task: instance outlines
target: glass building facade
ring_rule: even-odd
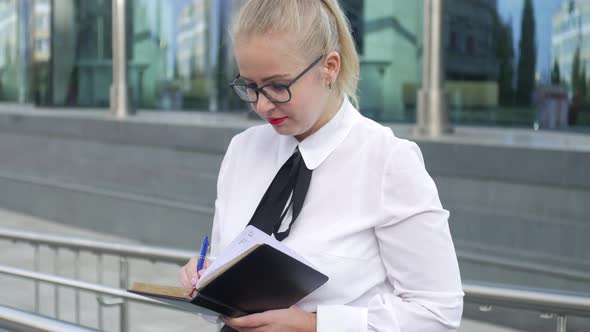
[[[590,11],[590,0],[446,0],[444,12],[444,35],[445,81],[451,123],[458,124],[493,125],[528,127],[568,128],[590,126],[588,82],[589,48],[586,27]],[[104,108],[109,106],[109,88],[112,81],[112,0],[1,0],[0,5],[0,101],[30,103],[46,107]],[[226,87],[237,71],[232,55],[228,32],[232,18],[245,0],[127,0],[127,28],[128,80],[131,104],[138,109],[198,111],[228,111],[245,109]],[[361,112],[382,122],[415,122],[417,93],[421,86],[423,62],[423,2],[395,0],[340,0],[350,20],[361,59],[361,80],[359,86]],[[564,102],[555,117],[547,119],[544,108],[550,98]]]

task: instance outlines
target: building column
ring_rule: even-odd
[[[217,0],[209,1],[210,6],[209,11],[209,16],[207,20],[208,30],[208,65],[207,74],[209,93],[209,112],[215,112],[219,111],[219,68],[222,64],[220,61],[221,47],[221,21],[221,1]]]
[[[30,67],[32,64],[32,56],[31,43],[32,38],[28,38],[32,35],[31,32],[30,25],[33,8],[32,4],[21,1],[16,2],[17,23],[18,21],[17,32],[18,36],[17,43],[18,50],[17,52],[18,56],[16,60],[17,66],[17,101],[20,103],[30,102],[29,87],[31,83],[30,76]]]
[[[113,70],[113,81],[110,90],[110,108],[111,114],[118,118],[124,118],[130,114],[130,109],[128,92],[127,69],[126,38],[126,0],[112,0],[112,20],[113,26],[112,30],[113,50],[112,64]]]
[[[438,136],[452,132],[449,122],[448,115],[446,94],[444,90],[444,47],[443,43],[444,9],[444,0],[424,0],[424,15],[423,52],[423,83],[417,97],[417,130],[418,134],[430,136]]]

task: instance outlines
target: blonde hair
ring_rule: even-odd
[[[347,95],[358,109],[357,87],[360,69],[358,55],[347,18],[337,0],[248,0],[233,23],[232,37],[235,42],[239,42],[242,38],[276,32],[285,33],[296,38],[298,50],[304,50],[310,60],[319,55],[334,51],[340,54],[340,72],[334,84],[337,92]]]

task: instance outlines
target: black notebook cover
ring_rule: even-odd
[[[230,316],[238,316],[270,310],[289,308],[329,280],[327,276],[286,254],[266,244],[262,244],[199,290],[198,294],[193,303],[207,301],[222,304],[223,307],[237,309],[233,314],[221,313]],[[222,308],[208,308],[217,311]]]
[[[230,317],[237,317],[268,310],[289,308],[329,280],[327,276],[267,244],[259,244],[248,253],[235,261],[227,263],[228,268],[208,281],[204,280],[203,286],[193,296],[190,288],[184,288],[137,283],[128,291],[149,297],[187,311],[209,315],[219,314]]]

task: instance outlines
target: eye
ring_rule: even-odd
[[[284,84],[271,84],[267,86],[267,89],[269,89],[273,91],[278,92],[285,90],[286,88]]]

